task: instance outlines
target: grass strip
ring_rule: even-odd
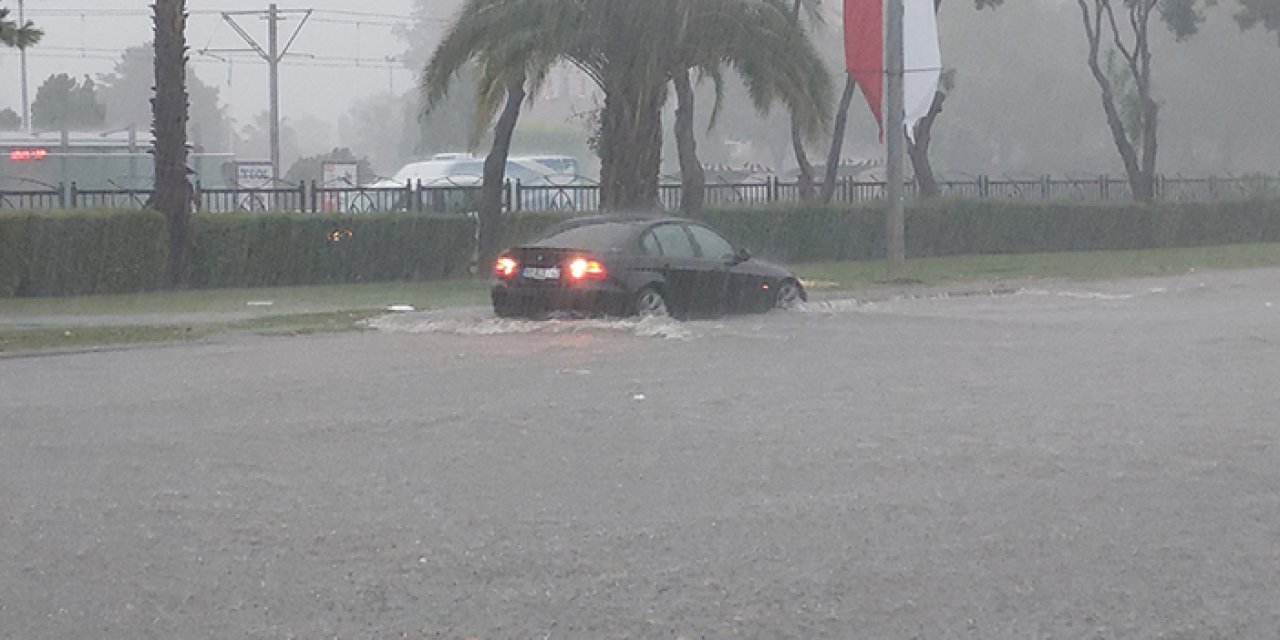
[[[362,321],[385,313],[379,309],[268,316],[231,322],[199,324],[157,325],[89,326],[0,330],[0,353],[14,353],[56,350],[79,350],[88,348],[192,341],[236,333],[250,333],[260,335],[299,335],[358,330]]]

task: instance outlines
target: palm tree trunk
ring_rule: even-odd
[[[821,197],[821,203],[830,204],[833,199],[837,183],[840,158],[842,151],[842,146],[847,124],[848,111],[855,93],[856,83],[852,74],[846,74],[846,84],[839,103],[833,127],[832,139],[827,162]]]
[[[524,81],[521,77],[508,86],[506,102],[495,126],[493,142],[483,167],[483,179],[478,219],[478,251],[479,265],[483,269],[495,260],[499,251],[502,234],[502,198],[506,165],[510,150],[511,142],[525,96]]]
[[[616,90],[606,91],[605,103],[602,115],[601,155],[601,207],[609,211],[637,211],[656,210],[660,208],[658,185],[660,169],[662,136],[661,125],[661,108],[666,98],[665,82],[655,87],[635,87],[634,80],[612,83]]]
[[[799,196],[802,201],[811,201],[815,196],[814,170],[805,150],[803,137],[800,128],[793,115],[791,129],[792,144],[799,172],[798,181]],[[798,21],[803,0],[795,0],[793,10],[793,20]]]
[[[155,49],[155,93],[152,101],[153,115],[155,190],[149,205],[164,214],[167,222],[169,247],[166,268],[166,285],[172,288],[186,285],[186,264],[190,249],[190,220],[192,188],[188,178],[186,132],[189,110],[186,82],[185,0],[157,0],[154,5]]]
[[[675,117],[675,133],[682,178],[682,186],[681,211],[697,211],[703,208],[705,193],[705,174],[698,157],[694,132],[695,98],[687,69],[673,75],[673,80],[678,102]]]

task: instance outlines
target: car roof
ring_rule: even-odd
[[[651,225],[661,223],[683,223],[702,224],[697,221],[660,214],[610,214],[579,217],[567,220],[556,227],[562,229],[595,224],[611,223],[638,226]]]

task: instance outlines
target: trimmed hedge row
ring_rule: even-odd
[[[942,200],[911,207],[906,214],[906,248],[908,257],[1162,248],[1280,241],[1280,201],[1199,203],[1111,204],[1034,203],[981,200]],[[731,239],[761,255],[787,262],[884,259],[885,255],[885,210],[878,207],[839,208],[831,207],[796,207],[781,209],[719,209],[699,213],[692,216],[723,230]]]
[[[166,254],[166,230],[163,215],[147,211],[89,211],[32,214],[16,213],[0,213],[0,297],[109,294],[152,290],[162,286]]]
[[[388,280],[428,280],[466,274],[475,250],[475,225],[469,217],[414,214],[316,215],[280,214],[198,214],[193,217],[193,248],[187,276],[191,285],[200,288],[278,286]],[[1183,204],[1086,204],[956,200],[942,200],[911,207],[905,220],[908,257],[1065,251],[1137,249],[1280,241],[1280,200]],[[144,211],[80,211],[65,213],[0,213],[0,297],[105,294],[153,290],[162,284],[167,249],[164,217],[157,213]],[[885,254],[884,209],[795,206],[787,208],[716,209],[694,214],[761,256],[787,262],[881,259]],[[506,247],[526,241],[571,216],[563,213],[521,213],[504,219],[503,243]]]
[[[473,256],[475,226],[468,217],[407,214],[365,215],[356,216],[277,214],[197,214],[192,217],[193,250],[188,263],[188,282],[196,288],[282,286],[368,281],[441,279],[466,273]],[[150,211],[79,211],[73,212],[0,214],[0,298],[20,296],[59,296],[128,293],[153,290],[163,285],[167,250],[166,224],[162,214]]]
[[[469,218],[457,216],[448,217],[412,214],[390,214],[347,216],[279,214],[194,215],[193,220],[193,248],[187,281],[196,288],[284,286],[372,281],[441,279],[466,273],[473,255],[475,226]]]

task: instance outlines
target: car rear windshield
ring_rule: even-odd
[[[621,248],[636,228],[630,224],[615,222],[602,222],[576,226],[553,232],[549,235],[533,243],[533,245],[542,247],[606,251]]]

